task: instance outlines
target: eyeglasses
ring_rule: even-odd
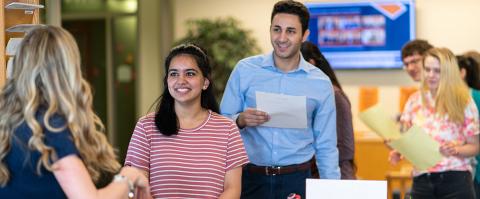
[[[422,61],[422,58],[417,58],[415,59],[410,60],[412,61],[407,62],[403,62],[405,68],[406,67],[407,67],[411,64],[417,65],[418,64]]]

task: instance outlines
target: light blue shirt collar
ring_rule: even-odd
[[[310,72],[314,66],[312,65],[304,59],[302,54],[300,52],[300,59],[299,63],[298,68],[289,72],[294,72],[302,70],[303,71],[307,73],[311,73]],[[273,57],[273,51],[265,55],[263,61],[261,64],[262,67],[271,67],[276,69],[274,70],[278,70],[278,69],[275,65]]]

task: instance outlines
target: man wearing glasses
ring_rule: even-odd
[[[404,68],[409,75],[415,82],[419,82],[421,79],[421,73],[423,65],[423,57],[426,51],[433,47],[433,46],[426,41],[426,40],[417,39],[415,40],[410,41],[403,46],[401,54],[403,63],[404,63]]]

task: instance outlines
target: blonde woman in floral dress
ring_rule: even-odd
[[[435,165],[425,170],[414,169],[413,177],[412,197],[424,199],[435,198],[457,198],[466,199],[475,198],[471,173],[472,169],[470,161],[479,152],[479,126],[478,111],[470,95],[468,87],[461,78],[456,59],[453,53],[445,48],[433,48],[428,51],[425,56],[420,90],[409,98],[400,122],[409,129],[414,124],[419,126],[436,141],[440,144],[439,152],[443,155],[443,159]],[[398,152],[394,151],[390,153],[390,163],[396,163],[402,157]]]

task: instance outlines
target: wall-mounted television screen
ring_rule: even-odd
[[[309,11],[311,16],[309,25],[310,31],[309,41],[317,44],[334,69],[397,69],[402,67],[401,54],[401,49],[404,44],[415,37],[415,19],[414,4],[413,0],[393,0],[359,1],[353,0],[348,2],[331,2],[305,3]]]

